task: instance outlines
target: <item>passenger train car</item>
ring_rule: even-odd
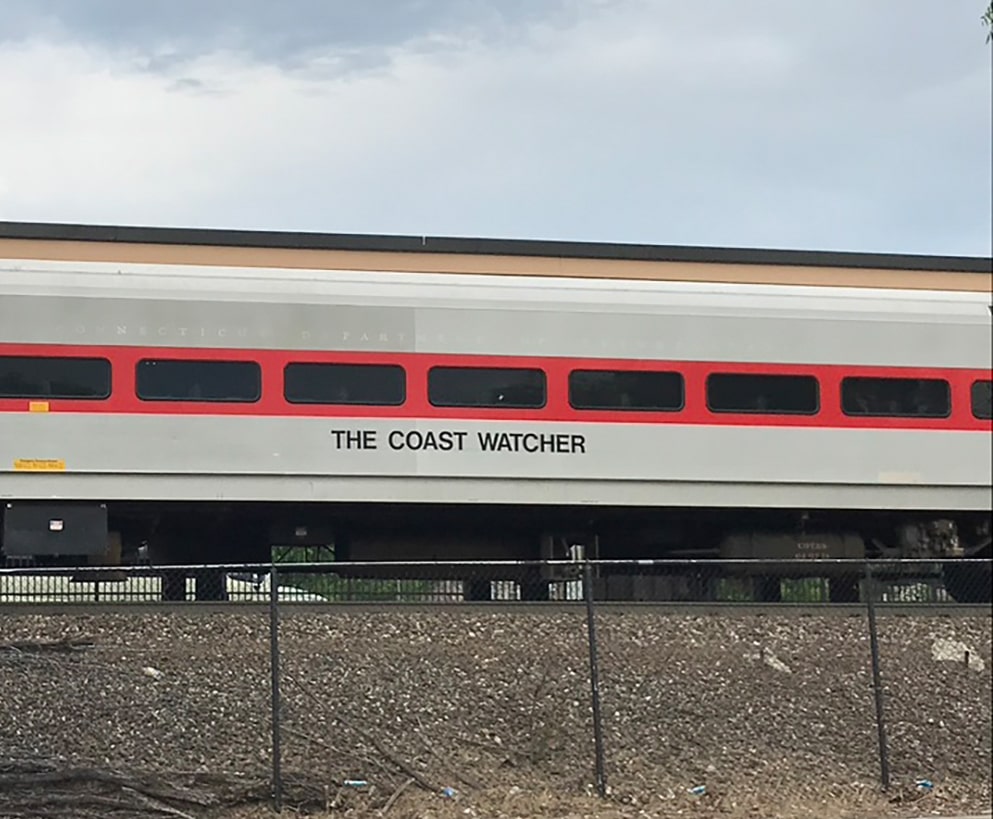
[[[6,558],[68,563],[110,551],[127,562],[146,544],[160,564],[268,561],[272,543],[334,543],[337,558],[367,561],[562,558],[576,542],[599,558],[708,557],[748,558],[989,555],[991,520],[991,260],[586,245],[96,228],[0,224],[0,498],[3,502],[2,550]],[[952,595],[968,598],[970,586],[952,568],[945,579]],[[833,591],[840,600],[853,593],[849,577]]]

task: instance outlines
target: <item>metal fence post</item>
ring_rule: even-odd
[[[592,570],[590,560],[584,562],[584,593],[586,605],[589,652],[595,752],[596,791],[602,799],[606,796],[606,788],[603,739],[598,675],[598,660],[593,598]]]
[[[885,729],[882,682],[881,681],[880,662],[875,603],[875,584],[870,565],[867,561],[865,565],[866,598],[870,639],[872,672],[880,763],[881,781],[884,790],[889,788],[890,780],[887,739]]]
[[[272,791],[275,810],[280,813],[282,809],[281,746],[280,714],[281,710],[278,633],[279,629],[278,588],[278,576],[276,566],[272,562],[270,577],[269,613],[270,617],[270,639],[272,750]]]

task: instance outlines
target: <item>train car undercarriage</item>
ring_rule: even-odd
[[[603,600],[707,600],[707,584],[730,577],[750,588],[754,601],[779,602],[783,578],[825,577],[833,603],[858,601],[860,575],[849,565],[816,561],[909,558],[942,562],[937,568],[949,596],[960,603],[990,603],[990,578],[976,578],[974,566],[955,565],[954,558],[991,556],[991,513],[905,513],[830,510],[662,509],[527,507],[459,505],[319,505],[174,503],[54,503],[34,501],[4,503],[0,545],[7,565],[150,565],[162,568],[162,596],[166,601],[186,598],[186,575],[168,566],[271,563],[274,547],[298,549],[321,547],[338,563],[361,562],[362,566],[339,566],[333,571],[342,577],[428,579],[462,580],[466,600],[490,599],[494,580],[517,581],[521,599],[548,600],[550,586],[576,575],[570,565],[510,568],[439,565],[397,567],[396,562],[575,561],[586,558],[607,561],[684,561],[652,566],[626,564],[597,566],[596,593]],[[225,599],[224,572],[196,572],[197,600]],[[810,561],[810,570],[798,571],[796,560]],[[907,571],[920,571],[923,564],[912,564]]]

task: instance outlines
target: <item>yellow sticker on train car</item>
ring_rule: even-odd
[[[13,463],[13,467],[15,471],[45,472],[60,472],[66,470],[66,465],[64,460],[60,459],[16,459]]]

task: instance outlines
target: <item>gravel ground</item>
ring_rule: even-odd
[[[864,617],[852,616],[673,615],[643,610],[601,612],[597,621],[609,800],[594,797],[592,723],[585,621],[582,612],[517,613],[441,610],[284,612],[281,628],[283,749],[289,800],[330,805],[335,816],[374,815],[401,788],[387,815],[522,817],[744,816],[843,817],[970,813],[991,809],[991,621],[989,617],[881,616],[880,643],[893,787],[881,795],[868,639]],[[192,613],[0,616],[0,642],[85,639],[94,645],[67,654],[0,647],[0,755],[39,754],[129,770],[240,772],[265,779],[270,767],[270,701],[267,614]],[[450,799],[406,783],[413,773],[428,787],[455,789]],[[248,808],[223,816],[267,816],[265,807]],[[913,786],[919,777],[935,783],[926,796]],[[369,787],[340,787],[343,779],[367,780]],[[687,789],[703,785],[707,794],[693,797]]]

